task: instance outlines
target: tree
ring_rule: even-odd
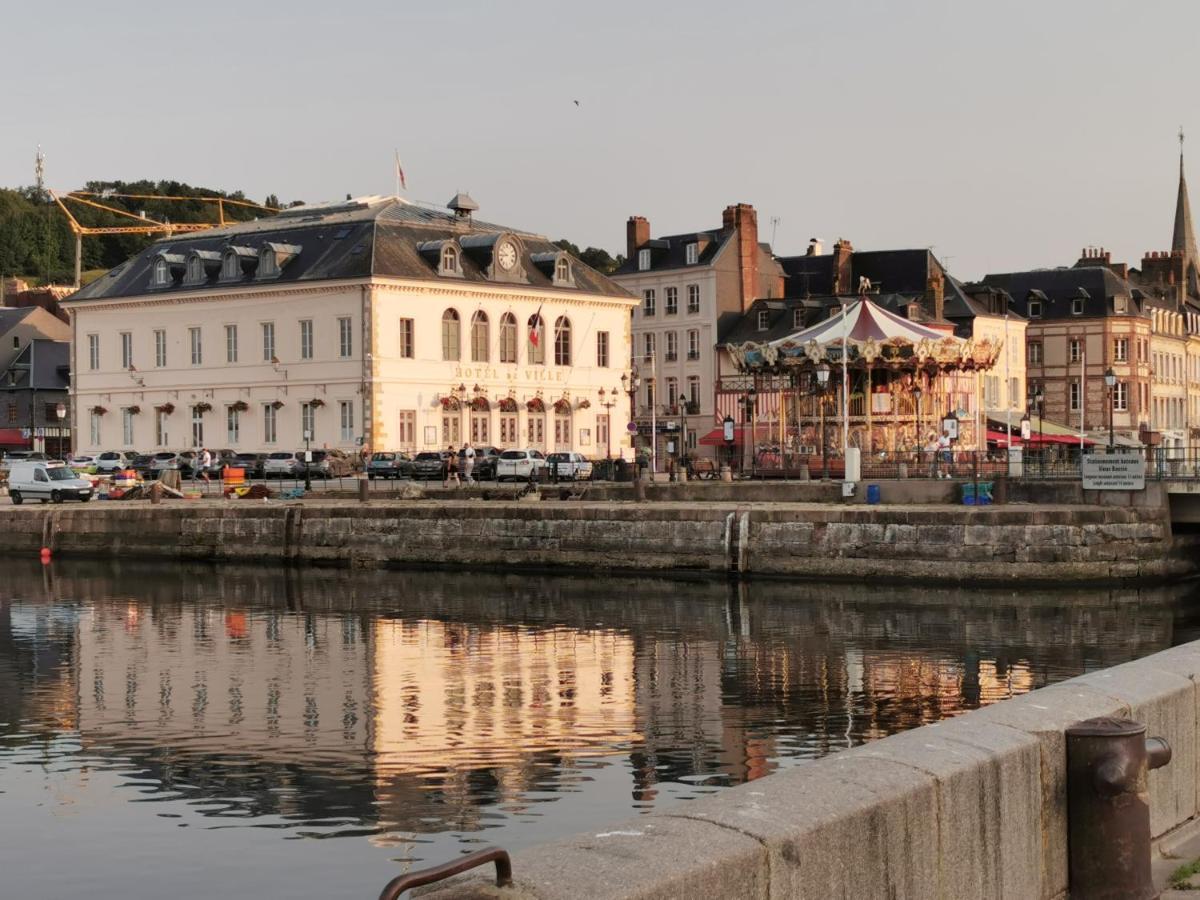
[[[569,253],[590,267],[603,274],[610,275],[618,269],[624,262],[624,258],[621,254],[614,258],[604,249],[593,247],[589,247],[581,251],[578,246],[566,239],[562,239],[554,242],[555,246]]]

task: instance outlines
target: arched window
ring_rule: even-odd
[[[489,321],[486,314],[481,310],[473,314],[471,328],[471,358],[473,362],[489,362]]]
[[[242,271],[240,259],[238,255],[235,251],[229,250],[224,255],[222,262],[221,280],[234,280],[242,277]]]
[[[499,345],[500,363],[517,363],[517,321],[511,313],[505,313],[500,322]]]
[[[527,359],[530,364],[545,364],[545,336],[544,321],[541,316],[535,313],[528,321]]]
[[[452,245],[448,245],[443,248],[441,258],[441,268],[443,273],[455,273],[459,272],[458,253],[457,248]]]
[[[267,247],[265,247],[260,250],[258,267],[256,273],[257,277],[264,278],[277,276],[279,273],[278,263],[275,251]]]
[[[555,366],[571,366],[571,323],[566,317],[559,317],[555,324],[554,348]]]
[[[171,279],[168,262],[164,258],[160,257],[154,262],[152,273],[152,284],[156,286],[163,286],[169,284]]]
[[[443,359],[447,361],[457,361],[461,358],[460,343],[460,319],[458,313],[453,309],[447,309],[444,313],[442,319],[442,345]]]
[[[205,282],[207,279],[203,261],[199,256],[193,256],[189,258],[187,265],[186,280],[190,284],[199,284]]]
[[[555,274],[554,279],[556,283],[569,283],[571,279],[570,274],[570,264],[565,256],[560,256],[556,262],[555,267]]]

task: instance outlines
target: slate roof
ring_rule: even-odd
[[[697,268],[711,264],[736,232],[732,230],[715,229],[710,231],[691,232],[654,238],[642,246],[652,251],[651,273],[680,268]],[[635,253],[614,272],[614,276],[645,274],[638,267],[637,253]],[[688,264],[686,260],[686,248],[689,243],[702,243],[696,264]],[[759,243],[760,248],[770,254],[769,244]]]
[[[927,290],[929,275],[936,270],[945,271],[940,263],[928,249],[902,249],[898,250],[863,251],[851,250],[851,290],[856,292],[860,277],[869,278],[874,287],[888,294],[922,294]],[[833,291],[833,253],[812,256],[807,255],[779,258],[787,277],[786,296],[791,297],[830,295]]]
[[[0,307],[0,336],[6,333],[18,324],[37,307]]]
[[[988,274],[980,284],[1006,291],[1012,297],[1012,309],[1028,318],[1028,304],[1030,291],[1040,291],[1044,298],[1040,319],[1072,318],[1072,299],[1081,297],[1080,288],[1086,293],[1082,317],[1125,316],[1143,316],[1143,305],[1140,292],[1134,297],[1132,285],[1104,266],[1033,270],[1013,273]],[[1117,313],[1112,299],[1119,296],[1126,298],[1126,312]]]
[[[9,372],[15,371],[18,377],[10,387],[7,371],[0,379],[0,383],[10,390],[30,389],[48,391],[68,390],[70,386],[69,374],[70,364],[70,342],[44,339],[35,339],[30,341],[9,367]]]
[[[291,208],[271,217],[200,232],[178,235],[159,241],[69,297],[69,302],[191,291],[205,292],[265,283],[291,284],[338,279],[365,279],[373,276],[513,285],[513,279],[493,280],[485,275],[491,247],[477,251],[464,247],[460,276],[439,276],[437,260],[418,253],[417,246],[424,242],[466,238],[473,235],[506,233],[515,237],[521,247],[525,279],[514,283],[536,288],[628,298],[630,294],[610,279],[572,257],[573,285],[559,285],[530,259],[535,254],[562,252],[546,237],[504,226],[455,216],[449,211],[412,204],[397,198],[376,197],[344,202]],[[223,281],[216,277],[196,285],[176,283],[164,288],[151,288],[151,269],[159,253],[188,254],[193,250],[221,252],[233,245],[258,250],[268,243],[296,245],[301,251],[285,264],[277,277]]]

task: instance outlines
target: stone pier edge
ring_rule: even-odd
[[[1147,724],[1149,734],[1168,738],[1175,754],[1169,766],[1150,773],[1151,828],[1156,838],[1193,819],[1198,813],[1197,678],[1200,673],[1200,641],[1034,691],[1022,696],[785,770],[722,792],[513,854],[514,890],[498,891],[480,874],[416,893],[434,900],[473,900],[484,897],[517,900],[714,898],[878,898],[882,900],[998,898],[1058,900],[1068,895],[1068,857],[1065,800],[1065,728],[1093,716],[1127,716]]]
[[[102,504],[0,508],[0,550],[17,554],[47,547],[57,556],[298,563],[358,567],[467,567],[483,569],[736,575],[854,581],[885,578],[891,581],[973,584],[1105,584],[1160,581],[1195,574],[1200,556],[1200,535],[1174,535],[1162,509],[1092,506],[972,508],[951,506],[871,507],[802,504],[423,502],[374,501],[364,505],[341,502],[271,503],[221,501],[158,506]]]

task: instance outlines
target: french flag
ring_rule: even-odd
[[[542,308],[540,304],[537,312],[530,322],[529,340],[532,345],[536,347],[540,345],[542,322],[541,314]]]

